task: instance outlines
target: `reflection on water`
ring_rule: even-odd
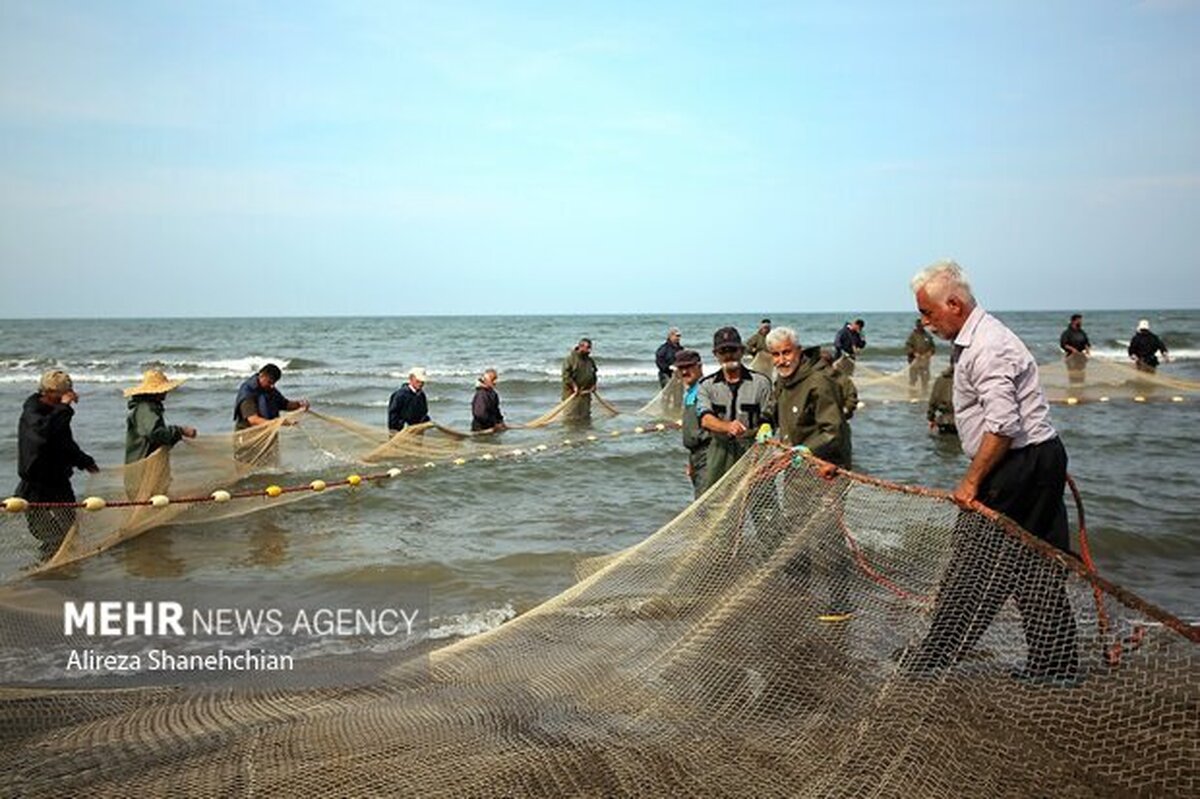
[[[182,576],[187,570],[185,560],[173,554],[172,531],[169,527],[149,531],[114,548],[113,553],[121,563],[128,575],[152,579],[172,578]]]
[[[263,515],[252,528],[249,534],[250,549],[242,563],[246,565],[274,568],[288,562],[288,533],[269,516]]]

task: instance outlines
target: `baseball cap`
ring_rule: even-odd
[[[743,348],[743,343],[738,331],[735,327],[729,326],[720,328],[714,333],[713,342],[713,349],[716,350],[724,348]]]

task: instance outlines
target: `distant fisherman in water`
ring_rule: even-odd
[[[500,407],[500,402],[498,394],[495,388],[498,378],[498,372],[493,368],[489,368],[484,371],[477,384],[472,402],[472,416],[471,431],[489,431],[500,432],[507,428]]]
[[[1085,379],[1085,372],[1088,358],[1091,352],[1089,339],[1082,327],[1083,317],[1080,313],[1071,315],[1068,327],[1064,330],[1060,337],[1060,347],[1064,353],[1064,358],[1070,383],[1083,383]]]
[[[836,334],[833,342],[834,348],[833,356],[836,363],[845,357],[852,361],[856,358],[858,353],[866,347],[866,341],[861,331],[865,328],[865,321],[860,318],[852,322],[847,322]]]
[[[125,480],[127,495],[134,500],[144,500],[156,494],[165,493],[170,485],[169,462],[164,458],[153,464],[130,465],[139,463],[160,449],[172,447],[183,438],[196,438],[197,430],[189,426],[166,425],[164,418],[165,395],[183,383],[185,379],[169,380],[161,370],[152,369],[145,372],[140,384],[124,390],[124,396],[129,398],[126,435]]]
[[[768,350],[767,341],[767,335],[771,332],[772,326],[772,322],[768,317],[761,320],[760,325],[756,332],[747,340],[745,346],[747,355],[752,359],[761,352],[765,352]]]
[[[591,397],[597,386],[597,365],[591,356],[592,340],[583,337],[564,360],[562,366],[562,399],[576,398],[564,416],[565,421],[582,421],[590,419]]]
[[[698,409],[699,382],[702,375],[702,364],[700,354],[694,350],[684,349],[679,352],[675,359],[675,369],[683,384],[682,411],[681,416],[682,442],[689,454],[686,473],[693,484],[694,496],[698,497],[703,491],[706,485],[707,452],[711,436],[708,430],[701,427]]]
[[[310,406],[307,398],[296,401],[289,400],[278,391],[276,385],[283,375],[280,368],[272,363],[267,363],[254,375],[246,379],[240,387],[237,395],[234,412],[235,429],[240,430],[268,424],[279,416],[281,411],[308,410]]]
[[[714,333],[713,352],[721,366],[719,371],[702,379],[699,384],[697,406],[702,428],[712,433],[707,455],[705,489],[717,482],[754,443],[754,436],[769,406],[771,395],[771,380],[767,376],[749,369],[742,364],[744,349],[739,332],[733,327],[722,327]]]
[[[238,462],[260,466],[272,463],[278,459],[278,440],[274,430],[266,438],[251,432],[254,428],[267,425],[279,417],[280,411],[307,410],[310,406],[306,399],[295,401],[289,400],[280,393],[275,386],[282,376],[280,368],[272,363],[267,363],[256,373],[243,382],[237,394],[234,411],[235,431],[235,444],[234,457]],[[288,420],[282,424],[292,424]]]
[[[1167,348],[1159,337],[1150,330],[1149,320],[1144,319],[1139,321],[1136,333],[1131,340],[1128,346],[1128,355],[1135,361],[1135,365],[1138,370],[1152,374],[1156,372],[1159,361],[1157,355],[1161,352],[1164,362],[1170,362]]]
[[[954,419],[953,392],[953,379],[954,367],[950,365],[934,382],[930,394],[928,405],[927,416],[930,431],[948,435],[957,435],[957,430]]]
[[[928,391],[930,378],[930,363],[936,351],[936,345],[932,337],[925,329],[919,316],[905,343],[907,360],[909,364],[908,380],[910,391],[915,391],[916,384],[920,382],[920,390],[922,394]]]
[[[672,377],[672,369],[678,354],[683,348],[681,342],[681,331],[675,327],[671,327],[668,332],[666,340],[657,348],[655,357],[660,387],[665,387]]]
[[[422,424],[429,421],[427,398],[423,390],[427,380],[426,370],[421,367],[415,367],[409,373],[408,382],[393,393],[389,400],[387,419],[389,432],[393,434],[400,432],[408,425]]]
[[[70,406],[79,400],[69,374],[60,370],[50,370],[41,377],[38,392],[26,398],[18,426],[18,473],[20,481],[14,493],[18,497],[34,502],[74,503],[76,499],[71,483],[72,470],[76,468],[95,473],[100,471],[93,458],[81,450],[73,438],[70,424],[75,410]],[[26,511],[26,520],[30,533],[41,542],[40,553],[46,559],[56,552],[75,520],[75,507],[60,507]]]
[[[1040,384],[1036,362],[1023,342],[1008,328],[977,305],[964,272],[954,261],[939,261],[916,274],[911,283],[924,324],[939,336],[954,343],[954,414],[964,452],[972,460],[953,494],[964,505],[977,501],[1005,515],[1037,537],[1064,551],[1070,551],[1064,493],[1068,455],[1050,421],[1050,408]],[[917,649],[906,654],[902,668],[910,672],[929,673],[942,670],[969,654],[1010,596],[1015,597],[1027,643],[1026,668],[1016,676],[1036,680],[1069,681],[1079,676],[1076,624],[1065,588],[1066,572],[1061,565],[981,522],[974,514],[963,512],[958,516],[950,560],[937,591],[928,633]]]

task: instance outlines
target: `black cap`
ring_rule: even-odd
[[[734,327],[730,326],[718,329],[714,334],[713,341],[713,350],[732,347],[743,348],[743,343],[738,330]]]
[[[701,361],[701,356],[697,351],[689,349],[682,349],[676,355],[673,364],[676,368],[680,368],[700,365]]]

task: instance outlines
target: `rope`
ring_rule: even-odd
[[[1075,502],[1079,523],[1078,529],[1081,559],[1086,568],[1093,574],[1098,576],[1098,571],[1092,558],[1087,532],[1084,507],[1080,491],[1073,478],[1068,474],[1066,480]],[[1138,625],[1126,639],[1116,639],[1104,649],[1103,655],[1106,663],[1111,667],[1119,665],[1125,645],[1134,650],[1139,646],[1146,633],[1146,627]],[[1093,582],[1092,587],[1097,614],[1098,636],[1102,642],[1110,637],[1111,622],[1104,604],[1104,593],[1097,584]]]

